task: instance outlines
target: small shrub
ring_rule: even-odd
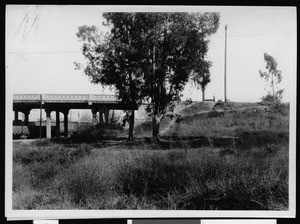
[[[50,139],[38,139],[33,141],[32,145],[38,147],[50,146],[54,144]]]
[[[113,120],[109,123],[97,123],[95,126],[96,130],[101,130],[105,131],[105,129],[119,130],[123,130],[123,126],[118,122],[115,120]]]
[[[276,112],[282,115],[283,116],[288,116],[289,114],[289,104],[279,103],[277,104],[276,104],[274,108],[275,112]]]
[[[219,117],[221,117],[225,115],[223,111],[210,111],[208,114],[208,118]]]
[[[185,105],[189,105],[193,103],[191,102],[193,102],[191,98],[186,98],[185,103]]]
[[[104,132],[102,129],[98,128],[94,125],[90,125],[82,129],[77,133],[72,134],[71,137],[71,141],[74,142],[94,142],[102,139],[102,135]]]
[[[134,128],[135,132],[139,133],[141,132],[145,132],[152,131],[152,121],[150,120],[146,120],[146,121],[142,123],[139,125],[138,125]]]
[[[261,98],[262,102],[276,103],[280,103],[282,99],[282,93],[283,91],[281,90],[279,91],[275,94],[275,97],[269,93],[265,96],[264,96]]]
[[[71,135],[71,141],[74,142],[82,142],[89,143],[94,142],[105,139],[110,139],[117,138],[119,132],[117,131],[122,131],[124,127],[120,124],[113,121],[113,123],[107,123],[109,124],[103,123],[98,123],[95,125],[91,124],[85,127],[80,129],[78,132]]]

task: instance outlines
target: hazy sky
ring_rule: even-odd
[[[225,24],[228,25],[227,34],[227,98],[232,101],[259,101],[262,96],[266,94],[266,82],[259,77],[259,69],[264,69],[265,65],[263,54],[267,53],[273,56],[278,62],[278,69],[282,71],[283,80],[280,87],[285,89],[283,97],[284,101],[290,101],[290,78],[296,75],[296,9],[287,7],[171,7],[138,7],[134,9],[128,7],[80,6],[49,6],[45,5],[35,6],[14,6],[6,7],[6,73],[8,80],[8,87],[15,93],[82,93],[101,94],[102,90],[100,85],[94,85],[90,83],[87,76],[81,71],[75,70],[72,62],[85,62],[81,52],[82,43],[78,41],[76,34],[78,27],[82,25],[95,25],[102,28],[102,11],[181,11],[220,12],[220,26],[216,34],[212,35],[207,58],[214,64],[211,68],[211,83],[207,85],[206,98],[212,98],[215,93],[216,100],[224,98],[224,60]],[[201,90],[197,90],[188,85],[185,90],[183,99],[190,97],[194,100],[202,100]]]

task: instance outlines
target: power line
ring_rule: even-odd
[[[284,31],[286,32],[270,32],[258,33],[260,32],[256,33],[254,32],[250,33],[240,32],[232,33],[231,32],[230,37],[240,37],[257,36],[261,36],[276,35],[280,35],[287,34],[291,33],[288,31]],[[223,38],[223,36],[221,35],[215,35],[211,37],[218,38]]]
[[[82,51],[56,51],[50,52],[52,51],[45,52],[47,51],[43,52],[14,52],[8,51],[8,53],[13,54],[55,54],[70,53],[78,53]]]
[[[226,55],[227,51],[226,53],[227,49],[227,25],[225,25],[225,50],[224,65],[224,102],[227,102],[226,87],[226,61],[227,57],[226,59],[227,53]]]

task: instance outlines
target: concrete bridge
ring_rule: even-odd
[[[115,95],[93,94],[13,94],[13,110],[15,113],[15,121],[19,120],[18,119],[18,112],[24,113],[25,117],[24,125],[28,125],[29,119],[29,114],[32,109],[44,109],[46,113],[46,138],[51,138],[51,117],[50,115],[52,111],[56,111],[56,133],[58,136],[60,132],[60,128],[59,121],[60,121],[59,112],[63,113],[64,117],[64,136],[67,137],[68,135],[68,115],[70,109],[91,109],[93,115],[93,119],[96,119],[97,112],[99,112],[99,122],[104,122],[103,115],[107,123],[108,121],[109,110],[128,110],[137,109],[137,105],[130,105],[122,103]]]

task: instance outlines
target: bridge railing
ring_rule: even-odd
[[[13,101],[40,101],[40,94],[13,94]]]
[[[112,95],[112,94],[108,95],[104,94],[13,94],[13,101],[16,102],[34,102],[39,101],[42,99],[43,102],[75,102],[73,103],[80,102],[86,102],[90,103],[97,102],[116,102],[118,101],[116,95]]]

